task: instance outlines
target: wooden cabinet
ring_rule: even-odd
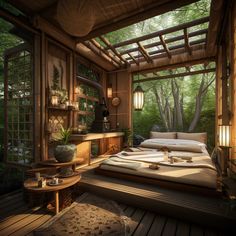
[[[123,143],[123,137],[124,133],[122,132],[110,132],[108,133],[89,133],[85,135],[77,134],[73,134],[70,139],[70,143],[71,142],[77,145],[77,158],[83,158],[84,160],[84,164],[90,164],[102,159],[102,158],[106,158],[103,155],[111,151],[111,152],[116,153],[120,151],[121,151]]]

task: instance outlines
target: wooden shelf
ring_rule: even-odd
[[[65,108],[57,107],[51,107],[51,106],[47,108],[50,110],[56,110],[67,111],[80,112],[80,110],[78,109],[74,109],[69,107]]]
[[[97,102],[100,100],[94,97],[85,95],[85,94],[76,93],[74,94],[78,95],[79,98],[83,98],[89,100]]]

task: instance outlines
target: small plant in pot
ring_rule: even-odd
[[[69,162],[73,160],[76,153],[76,145],[72,144],[69,144],[69,139],[71,135],[71,131],[70,128],[66,129],[62,126],[61,127],[60,134],[61,138],[57,140],[60,144],[55,147],[54,151],[54,155],[57,161],[60,162]]]

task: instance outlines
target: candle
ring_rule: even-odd
[[[52,95],[51,98],[51,103],[53,106],[57,106],[58,104],[58,96],[54,95]]]

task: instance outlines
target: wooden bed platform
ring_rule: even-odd
[[[171,217],[164,216],[150,211],[120,203],[118,204],[126,215],[132,219],[132,223],[130,225],[130,235],[139,236],[157,236],[161,235],[166,236],[204,236],[221,236],[225,235],[225,231],[219,231],[212,228],[208,228],[188,222],[178,220]],[[6,236],[10,235],[15,236],[19,236],[28,235],[33,236],[33,231],[53,217],[52,215],[42,208],[38,208],[30,209],[23,200],[23,195],[22,191],[18,191],[1,197],[0,204],[1,217],[0,222],[0,236]]]
[[[212,227],[218,227],[222,229],[228,229],[236,224],[236,209],[230,211],[230,206],[228,201],[221,198],[206,197],[183,191],[172,190],[158,186],[143,184],[135,182],[117,178],[99,175],[94,172],[95,166],[85,167],[79,185],[81,190],[92,192],[124,203],[129,205],[147,210],[153,211],[157,213],[176,218],[180,220],[184,220]]]
[[[115,178],[122,179],[130,180],[136,182],[144,184],[152,184],[152,185],[180,191],[186,191],[207,196],[217,197],[221,197],[222,193],[220,184],[218,190],[210,188],[193,185],[168,181],[155,179],[156,178],[145,177],[143,176],[133,175],[126,173],[116,172],[108,170],[100,169],[102,168],[98,167],[94,169],[95,173],[102,175]]]

